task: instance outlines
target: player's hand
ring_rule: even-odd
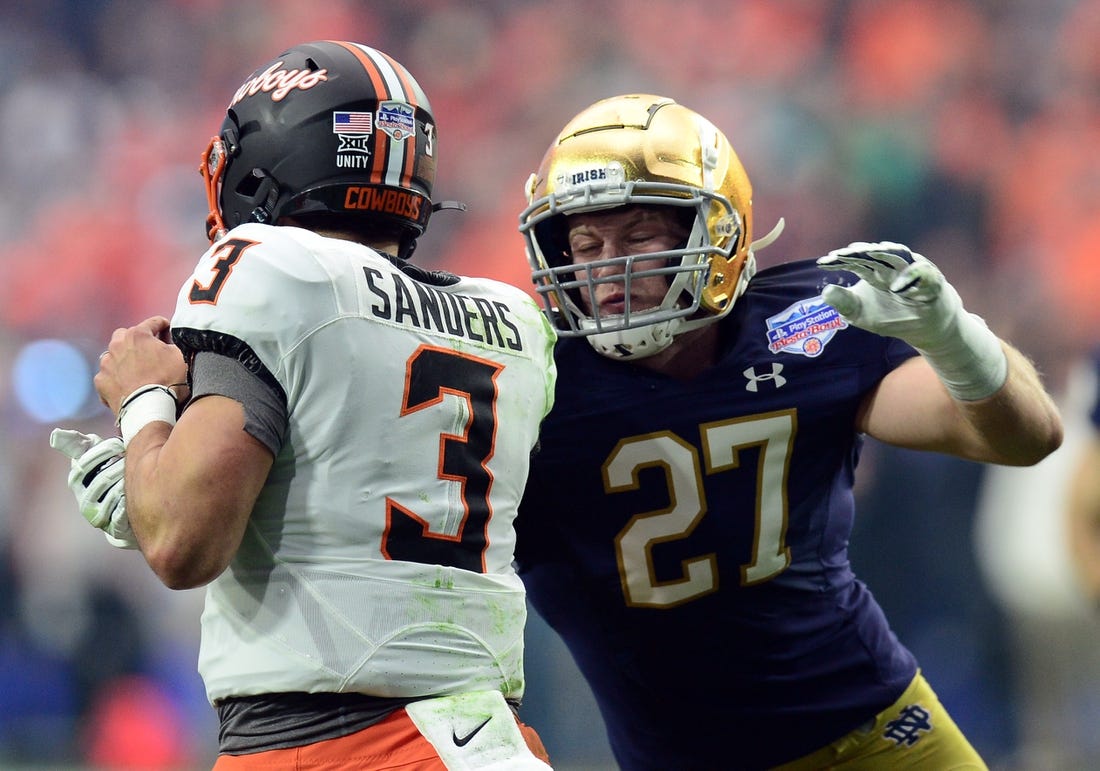
[[[832,251],[816,261],[823,269],[849,271],[861,279],[850,287],[828,284],[821,295],[849,323],[879,334],[902,339],[919,349],[934,347],[942,335],[953,326],[962,309],[962,302],[958,294],[932,262],[903,245],[890,242],[855,242],[844,248]]]
[[[902,245],[890,242],[869,243],[856,242],[818,259],[818,265],[825,269],[849,271],[860,279],[851,287],[827,284],[821,295],[849,323],[878,334],[902,339],[920,352],[932,367],[953,398],[962,401],[976,401],[990,396],[1002,387],[1007,377],[1007,359],[1001,342],[980,317],[965,311],[959,295],[933,263]]]
[[[122,439],[115,437],[104,439],[94,434],[84,434],[75,430],[54,429],[50,437],[50,445],[70,459],[69,486],[75,497],[82,516],[93,526],[103,531],[108,541],[120,548],[136,548],[137,544],[125,513],[124,452]]]
[[[92,380],[100,398],[117,416],[122,400],[140,387],[150,384],[161,384],[168,386],[186,381],[187,368],[182,353],[171,341],[170,322],[163,316],[154,316],[134,326],[115,330],[107,349],[100,357],[99,371]]]

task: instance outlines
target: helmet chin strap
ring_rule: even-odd
[[[264,169],[256,168],[251,171],[251,175],[259,180],[255,194],[250,198],[257,204],[252,210],[248,221],[264,224],[273,224],[275,220],[275,210],[280,194],[280,186],[277,180]]]
[[[397,256],[404,261],[410,260],[412,255],[416,248],[418,236],[411,231],[407,231],[402,237]],[[434,203],[431,208],[432,213],[444,210],[452,210],[460,212],[464,212],[468,209],[465,203],[457,201],[441,201],[443,202]]]
[[[586,338],[590,345],[601,355],[618,360],[636,360],[650,357],[667,349],[682,330],[684,318],[674,318],[650,324],[623,330],[593,334]],[[595,327],[596,321],[589,319],[585,319],[580,322],[581,329],[590,329]]]

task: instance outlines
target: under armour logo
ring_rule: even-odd
[[[745,389],[751,392],[758,392],[759,388],[759,383],[767,381],[772,381],[777,389],[783,386],[787,382],[785,378],[780,375],[783,369],[783,365],[774,361],[771,366],[771,372],[769,373],[758,375],[753,367],[744,370],[743,374],[748,380]]]
[[[919,705],[914,704],[905,707],[900,713],[898,718],[887,723],[884,737],[892,740],[898,745],[905,744],[910,746],[916,743],[921,737],[921,732],[931,731],[930,713]]]

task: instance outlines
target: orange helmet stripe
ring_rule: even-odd
[[[392,97],[391,96],[388,86],[380,70],[371,57],[357,45],[341,41],[330,41],[352,53],[358,60],[371,80],[379,101],[383,101]],[[372,160],[371,177],[378,179],[383,175],[386,164],[385,154],[377,153]],[[392,152],[392,142],[389,148]]]
[[[409,81],[407,71],[389,55],[382,51],[378,52],[390,62],[403,86],[407,100],[414,108],[420,106],[417,96],[417,87]],[[416,151],[405,151],[403,177],[410,180],[413,176],[416,157]],[[414,135],[405,141],[415,144],[416,140],[414,123]]]
[[[370,78],[377,94],[379,102],[390,100],[400,101],[417,107],[427,101],[418,85],[411,79],[404,67],[386,53],[357,44],[341,41],[330,41],[353,54],[363,67]],[[416,138],[415,135],[406,140],[388,142],[386,154],[377,154],[372,162],[373,177],[382,179],[388,184],[405,187],[412,177],[416,158],[415,147]],[[415,146],[411,150],[408,146],[409,141]]]
[[[342,41],[328,41],[347,50],[356,57],[370,78],[380,101],[391,98],[390,92],[385,79],[374,61],[358,45]]]

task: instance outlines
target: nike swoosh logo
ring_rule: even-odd
[[[478,732],[491,720],[491,715],[469,733],[462,737],[460,737],[452,730],[452,737],[454,744],[458,747],[462,747],[469,743]]]

